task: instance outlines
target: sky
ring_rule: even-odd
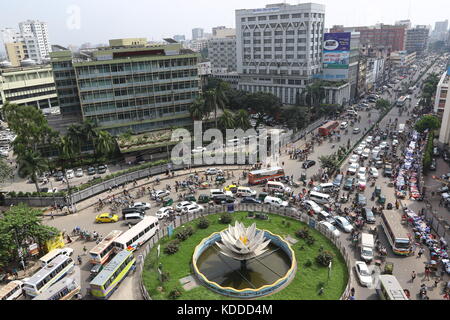
[[[50,43],[66,46],[70,44],[74,45],[107,43],[109,39],[131,37],[145,37],[150,40],[158,40],[178,34],[184,34],[189,40],[192,36],[191,29],[198,27],[204,28],[206,32],[211,32],[211,27],[223,25],[229,27],[235,27],[235,9],[263,8],[266,4],[284,2],[280,0],[224,0],[122,0],[0,0],[0,29],[7,27],[18,28],[18,22],[30,19],[42,20],[48,23]],[[348,26],[371,25],[378,23],[393,24],[396,20],[410,19],[414,25],[418,24],[433,25],[437,21],[450,19],[450,0],[318,0],[313,2],[326,5],[326,28],[338,24]],[[310,1],[287,0],[291,4]]]

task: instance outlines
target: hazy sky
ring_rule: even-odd
[[[222,25],[235,27],[235,9],[261,8],[270,3],[275,3],[284,1],[250,0],[129,0],[24,0],[19,1],[9,0],[0,0],[0,28],[9,27],[17,28],[18,22],[28,19],[38,19],[47,22],[51,43],[65,46],[69,44],[79,45],[86,42],[94,44],[105,43],[112,38],[135,37],[146,37],[150,40],[158,40],[164,37],[171,37],[175,34],[184,34],[190,39],[192,28],[201,27],[210,33],[212,27]],[[393,23],[397,20],[410,19],[413,24],[425,24],[434,26],[434,22],[450,19],[450,0],[319,0],[314,2],[326,5],[326,28],[339,23],[347,26],[370,25],[380,22],[388,24]],[[287,3],[296,4],[300,2],[294,0]]]

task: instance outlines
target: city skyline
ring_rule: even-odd
[[[39,7],[29,0],[19,3],[13,3],[3,9],[0,15],[1,24],[0,28],[17,28],[18,22],[30,19],[34,19],[47,22],[51,44],[72,45],[107,43],[110,38],[143,37],[156,41],[178,34],[184,35],[190,40],[193,28],[202,28],[209,33],[212,27],[223,25],[229,27],[235,27],[235,10],[242,9],[262,8],[266,5],[278,1],[254,0],[248,0],[244,3],[234,0],[219,4],[201,0],[186,2],[175,0],[163,4],[137,0],[133,2],[133,6],[114,0],[108,1],[108,6],[104,0],[91,1],[83,0],[72,1],[64,0],[56,2],[48,0],[42,0]],[[333,1],[329,0],[312,1],[312,2],[326,5],[325,23],[327,28],[337,25],[354,26],[373,25],[377,23],[392,24],[399,20],[411,19],[412,25],[430,25],[433,29],[435,21],[442,21],[449,18],[441,13],[449,10],[434,10],[438,8],[450,8],[448,2],[444,0],[432,0],[434,5],[417,0],[406,0],[394,1],[382,0],[375,3],[368,1],[361,2],[354,0]],[[167,8],[178,8],[171,12],[167,13]],[[298,4],[300,1],[289,1],[290,4]],[[2,44],[1,50],[5,51]]]

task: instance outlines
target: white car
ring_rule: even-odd
[[[204,211],[204,207],[200,205],[196,204],[192,204],[183,208],[183,212],[184,214],[189,213],[199,213]]]
[[[386,149],[388,147],[388,143],[386,141],[382,141],[384,142],[381,142],[380,147],[382,149]]]
[[[360,143],[359,147],[363,148],[364,149],[365,149],[367,145],[368,144],[364,141]]]
[[[355,270],[358,277],[358,279],[362,286],[368,287],[372,285],[373,281],[371,274],[368,268],[366,263],[362,261],[356,261],[355,266]]]
[[[177,203],[176,210],[177,212],[181,212],[184,208],[194,204],[193,202],[187,201],[183,201],[178,204]]]
[[[381,147],[377,146],[372,149],[372,154],[375,154],[380,152],[381,151]]]
[[[322,221],[318,223],[322,225],[324,225],[335,237],[339,237],[341,233],[340,232],[339,230],[329,222],[327,221]]]
[[[353,155],[349,158],[349,162],[350,164],[355,163],[359,163],[359,157],[360,159],[359,155]]]
[[[162,219],[170,217],[170,216],[174,211],[173,207],[163,207],[158,210],[156,214],[156,217],[161,220]]]
[[[151,209],[151,205],[150,203],[142,202],[135,202],[137,203],[133,203],[135,204],[129,207],[132,208],[137,208],[145,210],[147,210]]]
[[[395,139],[395,140],[392,141],[392,145],[395,146],[397,146],[399,143],[399,141]]]
[[[364,159],[368,159],[369,156],[371,151],[369,150],[371,149],[368,148],[364,149],[364,150],[361,155]]]
[[[365,178],[366,172],[366,167],[360,167],[358,170],[358,176],[364,176]]]
[[[379,173],[377,168],[373,167],[371,167],[370,170],[370,172],[373,177],[377,178],[379,177]]]
[[[353,227],[351,224],[347,219],[343,217],[338,216],[334,218],[336,222],[337,225],[347,233],[351,233],[352,229],[353,231]]]
[[[83,177],[83,169],[80,168],[75,171],[75,176],[78,177]]]
[[[356,174],[357,170],[358,172],[359,167],[360,167],[358,163],[352,163],[349,167],[347,171],[351,174],[353,175]]]
[[[361,155],[364,149],[363,147],[359,147],[357,148],[352,152],[355,154],[359,156]]]
[[[166,190],[158,190],[153,193],[152,192],[152,197],[153,199],[162,198],[166,196],[170,195],[170,191]]]
[[[366,140],[365,140],[368,144],[372,142],[373,140],[373,136],[368,136]]]
[[[365,176],[359,175],[358,184],[358,188],[361,190],[365,190],[366,186],[367,186],[367,182]]]
[[[323,212],[323,208],[318,205],[318,204],[311,200],[308,200],[303,202],[303,206],[309,210],[313,210],[315,214],[319,214],[322,210]]]
[[[206,175],[215,175],[224,173],[221,171],[223,170],[220,170],[216,168],[208,168],[205,172]]]
[[[75,177],[75,175],[74,170],[70,169],[66,171],[66,177],[69,179],[71,179]]]

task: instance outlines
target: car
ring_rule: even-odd
[[[64,173],[62,171],[58,171],[56,174],[55,179],[57,181],[62,181],[64,178]]]
[[[359,163],[359,158],[361,158],[357,155],[353,155],[349,158],[349,162],[350,164],[355,163]]]
[[[373,136],[368,136],[365,141],[369,144],[370,143],[373,141]]]
[[[440,153],[439,152],[438,148],[436,147],[434,147],[433,150],[433,155],[434,157],[438,157]]]
[[[323,212],[323,208],[313,201],[311,200],[307,200],[302,203],[303,207],[308,211],[312,211],[311,210],[316,214],[319,214],[322,210]]]
[[[335,237],[339,237],[341,233],[340,232],[334,225],[327,221],[322,221],[318,223],[321,225],[322,225],[328,229]]]
[[[165,207],[161,208],[157,211],[156,216],[159,220],[170,217],[170,215],[174,213],[174,211],[173,207]]]
[[[94,167],[89,167],[87,170],[87,174],[90,175],[95,175],[96,173],[96,171]]]
[[[362,286],[368,287],[372,285],[373,282],[371,274],[366,263],[362,261],[356,261],[355,264],[355,269],[358,279]]]
[[[340,129],[343,130],[347,129],[349,124],[347,123],[349,122],[342,122],[340,125]]]
[[[184,208],[195,203],[188,201],[183,201],[178,204],[177,203],[176,210],[177,212],[181,212],[183,209]]]
[[[83,177],[83,169],[79,168],[75,171],[75,176],[78,177]]]
[[[365,219],[368,224],[372,224],[376,223],[376,221],[375,216],[373,212],[370,208],[366,207],[364,207],[362,211],[362,215],[364,219]]]
[[[355,154],[359,156],[361,155],[364,149],[363,147],[359,147],[357,148],[352,152]],[[359,157],[358,158],[359,160]]]
[[[388,148],[388,143],[386,141],[382,141],[384,142],[381,142],[380,146],[381,150],[382,148],[383,150]]]
[[[385,165],[384,171],[383,174],[384,177],[391,177],[392,175],[392,166],[390,165]]]
[[[212,199],[214,203],[218,205],[230,203],[235,203],[236,201],[236,200],[233,196],[227,195],[214,195]]]
[[[118,221],[119,219],[118,215],[109,213],[102,213],[104,214],[97,215],[95,221],[98,223],[113,223]]]
[[[355,179],[350,177],[348,178],[347,178],[344,184],[344,190],[351,190],[353,187]]]
[[[361,108],[369,108],[369,105],[366,103],[360,103],[358,106]]]
[[[220,174],[219,175],[223,174],[223,171],[219,169],[215,168],[208,168],[205,172],[206,175],[216,175]]]
[[[431,163],[429,169],[432,171],[436,171],[437,163],[435,158],[432,158]]]
[[[395,138],[392,142],[392,146],[397,146],[399,143],[400,142],[396,139]]]
[[[358,181],[358,186],[359,190],[364,191],[366,189],[367,183],[365,176],[361,176],[360,174]]]
[[[131,205],[130,208],[139,208],[145,210],[149,210],[151,209],[151,205],[150,203],[142,202],[135,202],[134,205]]]
[[[344,217],[336,216],[338,217],[334,217],[335,222],[336,220],[336,225],[341,228],[344,232],[349,233],[353,230],[353,227],[349,221]]]
[[[226,191],[229,191],[233,193],[236,193],[238,188],[238,186],[236,185],[231,185],[224,187],[225,192]]]
[[[377,146],[372,149],[372,154],[376,154],[380,152],[381,151],[381,147],[379,146]]]
[[[359,165],[358,163],[352,163],[347,170],[347,172],[351,174],[351,175],[355,175],[357,171],[358,171],[360,166]]]
[[[302,166],[304,168],[302,169],[307,169],[315,165],[316,163],[317,162],[312,160],[308,160],[304,162]]]
[[[357,176],[364,176],[365,178],[366,173],[366,169],[367,171],[366,167],[360,167],[358,170],[357,174],[359,175]]]
[[[361,131],[361,129],[359,128],[354,128],[353,130],[353,134],[359,134]]]
[[[106,173],[107,169],[108,168],[104,165],[100,165],[97,170],[98,172],[98,174],[102,174]]]
[[[152,195],[152,199],[156,199],[159,198],[161,199],[165,197],[170,195],[170,191],[166,190],[158,190],[154,192],[152,192],[151,197]]]
[[[370,173],[372,177],[377,178],[379,177],[379,173],[377,168],[373,167],[370,168]]]
[[[70,169],[66,171],[66,177],[69,179],[71,179],[75,177],[75,175],[74,170]]]
[[[356,201],[358,205],[362,206],[366,206],[367,204],[367,200],[364,194],[360,193],[358,193],[356,197]]]
[[[250,197],[244,197],[241,201],[241,203],[246,204],[261,204],[262,202],[263,201]]]
[[[196,204],[191,204],[191,205],[184,207],[182,211],[184,214],[191,213],[199,213],[204,211],[204,207],[200,205]]]

